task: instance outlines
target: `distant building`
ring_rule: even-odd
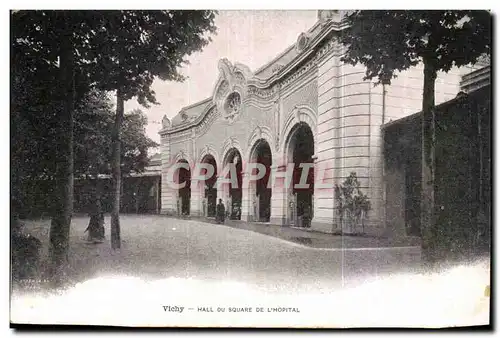
[[[161,205],[161,154],[154,154],[150,159],[148,165],[142,173],[131,173],[122,177],[122,190],[120,210],[123,213],[159,213]],[[75,179],[74,208],[75,212],[87,212],[94,189],[98,189],[101,195],[104,212],[111,212],[113,193],[112,179],[110,175],[99,175],[99,180],[81,179]]]
[[[233,218],[248,221],[257,221],[283,225],[303,226],[302,218],[309,214],[311,229],[324,232],[335,232],[343,228],[339,220],[333,189],[323,189],[313,184],[307,189],[293,188],[267,188],[268,175],[245,188],[249,176],[244,169],[248,163],[259,162],[269,169],[284,171],[289,163],[293,163],[297,172],[299,163],[311,163],[325,170],[324,182],[332,185],[341,183],[354,171],[361,182],[361,188],[368,196],[372,205],[365,231],[376,235],[386,232],[383,146],[382,127],[386,123],[412,114],[422,108],[423,66],[418,66],[399,74],[390,86],[374,86],[373,82],[363,80],[365,67],[345,65],[340,60],[344,48],[336,39],[345,27],[342,21],[343,11],[318,11],[318,20],[313,27],[299,35],[296,43],[254,72],[243,64],[223,59],[218,62],[219,76],[211,96],[202,101],[183,108],[171,121],[165,116],[160,132],[162,173],[161,213],[174,215],[213,216],[216,201],[221,197]],[[463,74],[468,73],[473,69],[462,68],[439,74],[436,84],[436,104],[452,99],[459,93]],[[227,185],[218,190],[216,180],[228,163],[236,163],[239,187],[230,189]],[[195,163],[209,163],[217,167],[214,176],[201,184],[192,179]],[[174,189],[168,185],[168,174],[172,164],[186,162],[191,168],[178,170],[177,179],[187,185],[181,189]],[[297,182],[301,175],[294,173],[293,181]],[[308,182],[314,182],[314,177],[309,177]]]

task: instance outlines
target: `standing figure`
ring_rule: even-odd
[[[89,225],[85,231],[88,232],[88,241],[103,241],[105,237],[104,220],[104,214],[102,210],[101,202],[99,197],[97,197],[93,205],[89,214],[90,218]]]
[[[219,199],[219,203],[217,204],[216,211],[216,219],[217,223],[224,223],[225,219],[225,207],[222,201],[222,199]]]

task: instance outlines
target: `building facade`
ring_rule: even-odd
[[[299,35],[296,43],[288,48],[269,63],[254,72],[243,64],[223,59],[218,62],[219,76],[211,96],[202,101],[184,108],[171,120],[165,116],[160,130],[162,165],[161,213],[173,215],[213,216],[217,199],[222,199],[232,218],[283,225],[308,226],[317,231],[336,232],[343,229],[338,216],[334,189],[324,187],[342,183],[353,171],[357,175],[363,192],[368,196],[372,207],[368,215],[365,232],[379,234],[386,232],[384,204],[385,192],[381,125],[419,111],[422,103],[423,67],[417,66],[402,73],[388,86],[375,86],[373,82],[363,80],[366,70],[362,65],[350,66],[340,61],[344,48],[336,39],[345,27],[342,21],[343,11],[318,11],[318,20],[312,28]],[[298,188],[285,184],[268,186],[269,175],[250,182],[252,173],[245,169],[249,163],[259,163],[278,176],[291,170],[292,181],[297,182],[300,178],[298,163],[313,164],[316,170],[306,178],[309,188]],[[461,75],[471,70],[453,69],[445,74],[440,74],[436,82],[436,104],[455,98],[460,89]],[[223,171],[229,163],[235,164],[239,187],[216,184],[217,180],[228,174]],[[212,164],[216,171],[201,183],[193,171],[198,163]],[[177,179],[186,183],[184,188],[177,189],[168,184],[172,166],[181,162],[189,165],[177,171]],[[324,184],[317,184],[318,174]]]

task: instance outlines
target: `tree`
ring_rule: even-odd
[[[112,162],[113,182],[115,196],[111,216],[111,244],[113,249],[120,248],[120,226],[119,222],[121,174],[120,161],[120,127],[122,123],[124,102],[136,97],[139,103],[146,107],[151,103],[156,104],[155,92],[150,88],[156,76],[162,80],[181,81],[185,79],[179,72],[179,67],[187,63],[185,57],[201,49],[212,40],[206,33],[215,33],[214,18],[216,14],[212,11],[102,11],[95,14],[101,25],[87,35],[87,44],[92,47],[86,49],[85,59],[89,61],[87,68],[98,88],[108,91],[115,91],[117,100],[115,122],[112,132],[113,140],[113,158]]]
[[[104,93],[97,92],[91,94],[91,99],[87,101],[85,106],[77,109],[75,123],[75,175],[82,178],[96,179],[100,175],[108,175],[112,173],[110,164],[112,159],[112,138],[109,132],[114,126],[114,111],[109,97]],[[124,120],[120,131],[123,136],[121,143],[121,152],[120,157],[121,169],[124,175],[143,172],[149,163],[148,150],[159,145],[146,135],[147,116],[140,110],[136,109],[124,115]]]
[[[155,103],[155,93],[150,89],[155,76],[165,80],[183,80],[177,68],[186,63],[185,56],[199,50],[211,40],[206,33],[215,33],[214,11],[12,11],[11,16],[11,41],[13,49],[20,50],[22,55],[33,63],[44,62],[58,69],[52,73],[59,78],[57,90],[51,93],[50,99],[58,104],[56,111],[57,125],[53,127],[57,138],[55,161],[56,165],[54,204],[50,234],[50,252],[53,269],[51,275],[61,277],[60,270],[66,263],[73,201],[73,122],[75,99],[80,89],[83,94],[94,88],[117,92],[117,113],[113,130],[114,148],[113,172],[116,196],[112,219],[112,246],[117,249],[120,243],[119,232],[119,191],[121,174],[120,169],[120,126],[123,119],[123,102],[136,96],[141,104]]]
[[[125,114],[123,123],[121,127],[121,137],[122,151],[121,168],[123,175],[128,175],[133,172],[138,173],[143,172],[149,163],[148,150],[160,146],[147,136],[145,128],[148,122],[147,118],[143,111],[139,109],[135,109],[130,112]]]
[[[58,117],[55,127],[56,142],[55,181],[55,190],[51,224],[49,252],[52,258],[51,275],[61,277],[62,273],[61,268],[67,259],[66,253],[68,248],[69,230],[72,214],[73,188],[73,124],[75,85],[74,81],[75,77],[74,71],[75,61],[74,53],[75,37],[73,24],[69,12],[54,12],[50,15],[42,11],[15,11],[11,15],[12,25],[11,40],[13,49],[23,50],[25,54],[30,56],[31,61],[38,60],[45,62],[58,68],[56,75],[58,79],[57,91],[50,98],[58,103],[55,110]],[[36,66],[30,68],[36,70]]]
[[[102,180],[97,179],[101,175],[112,175],[111,167],[113,142],[112,135],[108,132],[114,128],[114,108],[108,96],[104,94],[105,102],[99,100],[84,111],[77,110],[77,117],[75,123],[75,173],[76,177],[82,178],[94,183],[92,201],[98,196],[102,196]],[[125,114],[120,132],[123,136],[121,140],[120,163],[122,175],[126,176],[132,173],[142,173],[149,163],[148,149],[160,146],[146,135],[147,118],[141,110],[137,109]],[[100,107],[105,109],[98,109]]]
[[[57,122],[57,114],[53,112],[54,104],[46,98],[47,88],[54,88],[50,79],[46,77],[42,87],[38,83],[43,74],[35,72],[32,77],[24,79],[21,83],[19,76],[15,83],[30,92],[25,97],[20,89],[12,99],[12,106],[17,108],[11,112],[11,141],[12,167],[17,168],[12,173],[12,195],[17,205],[17,212],[25,212],[32,200],[28,197],[39,189],[47,194],[48,183],[54,180],[56,158],[53,151],[57,144],[54,126]],[[109,97],[106,93],[93,90],[75,102],[74,143],[74,175],[79,178],[94,179],[100,174],[111,175],[110,165],[112,142],[110,132],[114,123],[114,108]],[[148,164],[148,149],[159,146],[146,135],[147,118],[141,110],[137,109],[125,114],[121,131],[124,136],[122,143],[121,162],[124,175],[134,172],[141,173]]]
[[[491,14],[486,11],[463,11],[450,10],[446,11],[355,11],[346,17],[347,28],[339,35],[340,42],[346,46],[346,53],[341,60],[352,65],[360,63],[366,66],[365,79],[377,79],[377,83],[389,84],[396,74],[422,62],[424,69],[422,111],[422,212],[421,216],[423,253],[428,261],[434,260],[437,242],[433,239],[436,229],[434,198],[435,152],[435,83],[438,71],[448,72],[453,66],[459,67],[475,63],[482,55],[491,53]]]

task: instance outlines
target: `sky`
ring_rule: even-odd
[[[253,71],[257,70],[291,45],[295,43],[299,34],[311,28],[316,21],[317,15],[315,10],[257,11],[220,11],[216,17],[217,34],[211,37],[213,41],[200,52],[191,55],[188,59],[190,64],[181,69],[181,73],[189,78],[184,83],[166,82],[157,79],[153,85],[153,89],[156,93],[158,104],[147,109],[141,106],[134,100],[126,101],[125,106],[125,113],[139,107],[147,114],[149,123],[146,129],[147,134],[150,138],[159,143],[160,139],[158,132],[161,128],[161,119],[165,115],[171,119],[184,107],[195,103],[211,96],[218,77],[218,61],[222,58],[226,58],[233,64],[237,62],[247,65]]]

